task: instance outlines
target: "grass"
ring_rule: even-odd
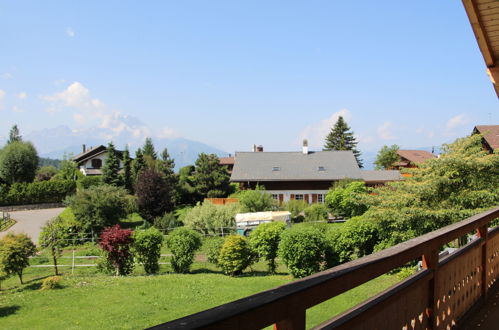
[[[11,218],[10,219],[4,222],[2,220],[2,223],[0,225],[0,231],[5,231],[11,227],[15,224],[17,223],[17,221]]]
[[[140,329],[168,321],[197,312],[293,281],[283,265],[279,266],[277,275],[267,274],[265,262],[259,262],[241,277],[229,277],[221,274],[219,270],[207,262],[204,255],[198,255],[193,265],[191,274],[173,274],[169,264],[161,265],[159,276],[145,276],[141,266],[137,266],[131,277],[114,277],[97,273],[96,267],[77,267],[73,276],[69,268],[60,268],[64,275],[61,289],[39,291],[42,279],[53,275],[53,268],[27,268],[24,275],[25,285],[19,285],[18,277],[12,277],[2,283],[4,290],[0,292],[0,328],[69,329]],[[384,275],[355,289],[312,308],[307,311],[307,327],[311,327],[320,323],[385,289],[398,281],[396,275]],[[95,252],[95,246],[88,244],[76,250],[76,255],[84,256]],[[32,263],[45,264],[52,263],[49,256],[45,251],[40,258],[34,259]],[[85,259],[77,259],[75,263],[90,263],[95,262]],[[71,259],[60,259],[60,263],[71,264]],[[72,256],[72,249],[64,252],[64,256]],[[168,262],[169,257],[163,257],[161,262]]]

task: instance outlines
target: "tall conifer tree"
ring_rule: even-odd
[[[102,169],[102,179],[104,183],[116,186],[119,186],[121,183],[119,172],[120,166],[120,162],[116,151],[114,146],[112,142],[109,142],[107,149],[107,157],[104,165]]]
[[[360,157],[361,153],[357,149],[357,142],[350,128],[345,121],[342,116],[339,116],[338,120],[332,128],[330,132],[327,136],[325,141],[325,145],[323,150],[327,151],[336,150],[351,150],[356,158],[359,167],[363,167],[362,161]]]
[[[155,150],[154,146],[152,142],[152,139],[148,137],[149,138],[146,138],[144,145],[142,149],[142,152],[144,156],[149,156],[154,160],[158,159],[157,158],[157,154]]]
[[[147,166],[146,165],[141,148],[138,148],[135,154],[135,158],[133,162],[132,163],[132,174],[133,182],[136,183],[138,177],[141,172],[145,170]]]
[[[127,189],[127,191],[131,193],[133,189],[132,171],[131,164],[132,163],[129,152],[128,146],[126,146],[124,151],[123,154],[123,168],[122,181],[124,185],[125,189]]]

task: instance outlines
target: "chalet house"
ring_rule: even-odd
[[[291,200],[303,200],[309,203],[323,203],[327,192],[334,182],[348,178],[365,181],[367,185],[373,186],[403,179],[397,170],[385,171],[366,171],[360,169],[352,151],[331,151],[309,152],[305,145],[302,152],[236,152],[234,168],[230,180],[240,184],[241,189],[253,189],[258,185],[265,187],[266,191],[272,195],[274,199],[284,202]]]
[[[229,155],[229,157],[221,157],[219,160],[219,165],[221,166],[225,166],[230,174],[232,173],[234,165],[235,159],[233,156]]]
[[[483,148],[490,153],[492,153],[499,150],[499,125],[476,125],[473,130],[473,134],[483,134],[482,142]]]
[[[402,168],[415,168],[419,164],[429,159],[437,158],[436,156],[428,151],[418,150],[398,150],[397,153],[399,157],[399,161],[393,164],[393,169],[398,170]]]
[[[86,149],[85,145],[83,145],[83,149],[81,153],[73,157],[72,160],[77,163],[80,171],[86,176],[102,175],[102,168],[107,158],[107,149],[105,146],[101,145],[97,147]],[[123,156],[123,151],[116,150],[116,152],[120,161],[120,169],[123,168],[122,158]]]

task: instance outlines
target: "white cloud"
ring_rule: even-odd
[[[343,109],[334,113],[329,117],[318,122],[308,126],[303,129],[299,136],[300,142],[299,140],[300,146],[303,139],[308,139],[309,146],[317,148],[317,147],[322,146],[327,135],[338,119],[341,115],[348,123],[352,116],[350,111],[346,109]]]
[[[5,91],[1,90],[0,91],[0,100],[2,100],[5,96],[6,95]]]
[[[10,73],[7,72],[2,74],[1,73],[0,78],[5,79],[12,79],[13,77],[14,76]]]
[[[446,130],[449,131],[450,131],[460,126],[463,126],[469,123],[469,121],[464,114],[459,114],[461,115],[457,115],[448,120],[446,124]]]
[[[160,138],[173,138],[178,137],[178,133],[172,129],[167,127],[163,127],[157,134],[157,137]]]
[[[69,26],[66,30],[66,35],[70,37],[74,37],[75,35],[75,34],[74,30],[70,27]]]
[[[377,128],[378,135],[381,139],[386,140],[393,140],[398,138],[392,134],[394,133],[391,132],[393,125],[394,124],[389,121],[387,121]]]
[[[20,93],[16,95],[16,97],[22,100],[22,99],[26,99],[27,97],[27,93],[25,92],[20,92]]]

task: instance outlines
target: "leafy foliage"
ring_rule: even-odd
[[[256,261],[257,257],[255,253],[252,249],[247,238],[239,235],[231,235],[226,237],[219,253],[218,264],[221,267],[225,274],[232,276],[240,275],[243,271],[245,269]]]
[[[328,219],[328,210],[327,208],[324,204],[320,203],[316,203],[309,206],[304,210],[305,216],[305,222],[322,221],[327,221]]]
[[[171,264],[175,272],[180,273],[188,273],[194,259],[195,252],[201,247],[202,243],[200,234],[192,230],[181,227],[174,230],[167,236],[166,240],[168,248],[170,249],[173,255],[171,260]]]
[[[62,279],[62,278],[63,277],[55,275],[57,276],[51,276],[46,278],[42,280],[42,283],[41,290],[49,290],[58,289],[62,288],[62,283],[61,285]]]
[[[193,180],[197,193],[203,198],[224,197],[228,196],[230,190],[229,181],[230,178],[226,168],[219,165],[219,158],[213,154],[206,155],[208,154],[200,153],[195,164],[195,170],[193,174]]]
[[[268,269],[270,273],[275,273],[276,267],[277,267],[275,259],[276,259],[278,251],[278,247],[281,237],[282,232],[284,231],[286,227],[284,223],[280,222],[271,222],[258,225],[251,233],[250,237],[250,241],[256,252],[268,262]]]
[[[296,220],[309,205],[305,201],[301,200],[290,200],[287,202],[283,203],[282,208],[287,211],[291,213],[292,218]]]
[[[395,144],[389,147],[385,145],[380,149],[377,155],[377,157],[374,163],[377,170],[383,169],[387,169],[391,168],[393,164],[399,160],[400,158],[397,152],[399,150],[399,146]]]
[[[244,191],[239,194],[239,203],[241,208],[241,212],[254,212],[269,211],[273,210],[276,206],[271,194],[267,193],[265,190],[256,188],[256,190],[248,190]]]
[[[350,128],[345,121],[342,116],[339,116],[338,120],[332,128],[330,132],[327,136],[325,142],[324,150],[328,151],[331,150],[350,150],[353,152],[358,164],[362,168],[363,166],[362,161],[360,157],[361,153],[357,148],[357,142],[352,131],[350,131]]]
[[[37,169],[35,179],[38,181],[47,181],[49,180],[57,174],[57,168],[53,166],[49,165],[51,166],[44,166]]]
[[[153,169],[145,169],[139,176],[135,189],[135,193],[137,197],[137,202],[141,216],[152,223],[155,217],[162,216],[165,212],[169,212],[173,211],[175,187],[165,180],[164,176]]]
[[[127,197],[126,192],[123,188],[105,185],[91,187],[77,192],[76,195],[72,196],[66,200],[66,204],[71,207],[76,219],[80,222],[83,228],[87,232],[99,232],[102,228],[112,226],[118,223],[120,219],[125,217],[130,206],[128,205],[130,201]]]
[[[145,272],[148,274],[153,274],[159,272],[159,263],[158,263],[161,253],[161,248],[163,241],[163,236],[161,232],[152,226],[151,228],[144,230],[138,230],[134,232],[133,237],[134,242],[133,247],[137,260],[143,264]]]
[[[103,184],[101,176],[82,176],[84,177],[80,177],[77,181],[77,186],[79,190],[83,189],[87,189],[91,187],[101,185]]]
[[[217,266],[219,266],[218,261],[221,249],[224,243],[224,239],[222,237],[216,236],[214,237],[207,237],[204,242],[204,248],[206,252],[208,262],[209,262]]]
[[[223,227],[225,234],[227,231],[227,227],[235,227],[235,215],[239,212],[239,207],[237,204],[217,205],[207,201],[202,204],[197,205],[186,213],[184,220],[184,224],[188,227],[206,234],[214,234],[216,235],[221,233]]]
[[[54,267],[55,276],[59,275],[58,272],[57,259],[61,254],[61,250],[68,242],[64,241],[67,238],[62,218],[58,217],[50,220],[43,226],[38,239],[39,245],[43,248],[49,249],[52,256]]]
[[[178,204],[183,205],[195,205],[197,201],[201,200],[201,198],[197,192],[195,187],[193,175],[195,167],[191,165],[187,165],[189,166],[182,167],[179,171],[177,190],[177,200]]]
[[[130,193],[134,192],[133,191],[133,187],[132,166],[132,160],[131,160],[129,151],[128,146],[128,144],[123,152],[123,171],[121,179],[121,181],[126,190]]]
[[[9,133],[9,138],[7,142],[7,144],[10,144],[16,142],[20,142],[22,141],[22,137],[18,128],[17,124],[16,124],[14,125],[13,125]]]
[[[9,184],[23,182],[31,182],[34,180],[38,164],[38,154],[35,148],[31,142],[14,141],[11,143],[7,144],[4,148],[0,150],[0,178]]]
[[[63,180],[71,180],[75,181],[79,178],[83,177],[83,175],[78,169],[76,162],[72,161],[70,158],[70,156],[65,154],[62,161],[60,163],[60,168],[58,172],[54,177],[54,179]]]
[[[100,240],[99,245],[106,254],[106,258],[109,264],[113,266],[115,270],[115,275],[127,275],[131,273],[133,269],[133,256],[131,252],[131,248],[133,241],[132,231],[128,229],[123,229],[118,225],[113,226],[105,229],[100,236]]]
[[[349,217],[361,215],[367,210],[367,206],[358,195],[366,194],[367,190],[364,182],[357,181],[353,181],[344,186],[338,186],[329,190],[325,198],[326,203],[327,205],[334,215]]]
[[[303,226],[297,225],[292,228],[283,232],[279,246],[279,255],[288,268],[291,274],[295,277],[304,277],[310,275],[319,271],[325,258],[326,244],[325,234],[316,227],[310,226]]]
[[[179,220],[177,218],[173,212],[168,212],[170,213],[166,213],[162,216],[154,218],[154,222],[153,224],[156,228],[165,233],[169,230],[183,225],[183,223]]]
[[[106,157],[105,163],[102,169],[102,181],[107,184],[116,186],[120,186],[121,182],[119,173],[120,167],[120,161],[118,155],[114,146],[112,142],[109,142],[108,146],[106,150],[107,154],[107,159]]]
[[[142,150],[140,148],[136,150],[135,158],[132,162],[132,178],[134,183],[136,183],[141,172],[142,173],[147,167],[147,166],[143,156]]]
[[[153,159],[151,160],[156,160],[157,158],[157,154],[156,152],[151,138],[147,137],[149,138],[146,138],[144,145],[142,148],[143,154],[144,156],[148,156]]]
[[[57,203],[61,202],[68,196],[74,193],[76,189],[76,185],[74,181],[53,180],[48,181],[36,181],[32,183],[15,183],[9,186],[4,185],[0,185],[0,205],[19,205],[45,203]]]
[[[9,233],[0,240],[0,262],[3,272],[8,275],[17,274],[20,280],[20,283],[23,284],[23,280],[22,277],[24,269],[29,266],[29,257],[35,254],[36,250],[36,246],[26,234],[15,234]]]

